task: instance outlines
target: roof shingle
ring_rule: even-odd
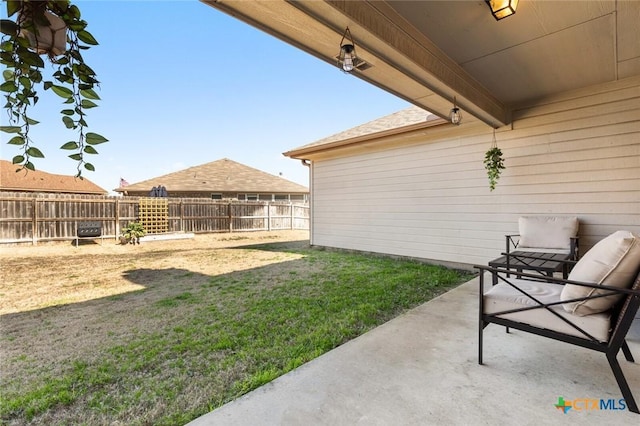
[[[410,106],[410,107],[352,128],[327,137],[306,145],[296,148],[291,151],[295,151],[311,147],[319,146],[367,135],[374,135],[389,130],[402,128],[429,121],[437,120],[439,117],[423,109],[416,106]]]
[[[308,188],[304,186],[236,162],[229,159],[222,159],[132,184],[115,190],[119,192],[150,191],[153,187],[164,186],[168,192],[195,192],[202,191],[233,192],[308,193]]]
[[[67,193],[107,195],[107,191],[85,178],[78,178],[71,176],[48,173],[40,170],[31,171],[26,169],[15,172],[21,167],[6,160],[0,160],[0,190],[6,191],[27,192],[44,192]]]

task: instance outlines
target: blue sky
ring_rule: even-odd
[[[107,190],[117,188],[120,176],[132,183],[224,158],[230,159],[308,186],[308,170],[297,161],[283,156],[283,152],[320,139],[407,107],[408,103],[244,23],[195,0],[178,1],[75,1],[89,25],[88,29],[100,43],[84,55],[87,62],[96,72],[100,81],[100,107],[91,110],[87,118],[89,130],[107,137],[110,142],[98,146],[99,155],[90,158],[96,172],[83,172],[84,176]],[[75,173],[75,163],[58,147],[76,136],[62,125],[59,111],[64,108],[59,98],[47,90],[30,115],[41,122],[32,128],[32,138],[47,157],[34,163],[39,170],[70,175]],[[7,143],[7,134],[0,134],[2,140],[0,158],[8,160],[20,152]],[[2,3],[2,18],[6,17],[6,8]],[[6,123],[6,114],[2,111],[2,124]],[[336,37],[336,54],[341,40]]]

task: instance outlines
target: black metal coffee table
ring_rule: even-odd
[[[537,271],[551,277],[555,272],[562,272],[564,280],[567,278],[569,269],[566,261],[571,258],[571,254],[555,253],[547,253],[518,251],[514,251],[507,256],[505,255],[489,262],[488,265],[494,268],[502,268],[519,272],[528,271]],[[497,275],[493,274],[493,284],[497,284]]]

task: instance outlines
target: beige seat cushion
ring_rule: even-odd
[[[633,281],[640,269],[640,237],[628,231],[617,231],[599,242],[588,251],[573,268],[568,279],[578,281],[621,288],[631,288]],[[565,310],[576,315],[587,315],[607,311],[620,299],[622,295],[614,295],[585,301],[567,303],[563,305]],[[601,294],[606,294],[606,290],[599,290],[587,287],[567,284],[564,288],[561,295],[562,300]]]
[[[523,250],[531,248],[561,249],[566,250],[570,250],[570,239],[577,236],[579,223],[577,217],[555,216],[524,216],[519,218],[519,231],[520,237],[518,249]]]
[[[506,283],[499,283],[486,292],[484,296],[484,312],[488,314],[530,306],[539,306],[537,303]],[[584,334],[544,308],[540,308],[503,315],[499,315],[499,317],[566,334],[588,339]],[[608,341],[610,329],[610,313],[602,313],[585,316],[579,316],[566,312],[559,303],[550,309],[588,333],[599,341],[604,342]],[[542,303],[548,303],[559,302],[563,286],[555,284],[517,279],[508,279],[515,285],[534,297]]]

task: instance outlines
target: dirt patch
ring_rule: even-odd
[[[45,362],[55,369],[56,363],[65,359],[71,354],[87,357],[100,356],[96,349],[118,342],[124,342],[137,335],[151,332],[160,323],[171,322],[171,317],[155,318],[154,303],[177,297],[186,297],[213,277],[268,265],[273,274],[278,274],[279,264],[300,257],[290,253],[253,250],[250,246],[278,243],[284,248],[308,246],[308,231],[280,231],[236,234],[213,234],[197,235],[194,239],[156,241],[133,245],[120,245],[113,241],[105,241],[101,244],[82,244],[77,248],[70,244],[53,244],[44,246],[0,247],[0,262],[3,278],[0,284],[0,358],[13,375],[24,368],[25,374],[31,365]]]
[[[264,259],[260,256],[246,256],[231,248],[277,242],[296,245],[308,244],[309,231],[279,231],[234,234],[202,234],[190,239],[145,242],[139,245],[122,245],[112,240],[105,240],[102,244],[84,241],[77,247],[71,243],[61,243],[33,246],[0,246],[0,262],[3,279],[0,285],[0,315],[74,303],[135,291],[144,288],[126,271],[141,270],[161,270],[171,268],[189,273],[212,276],[261,266],[275,256],[264,252]]]

